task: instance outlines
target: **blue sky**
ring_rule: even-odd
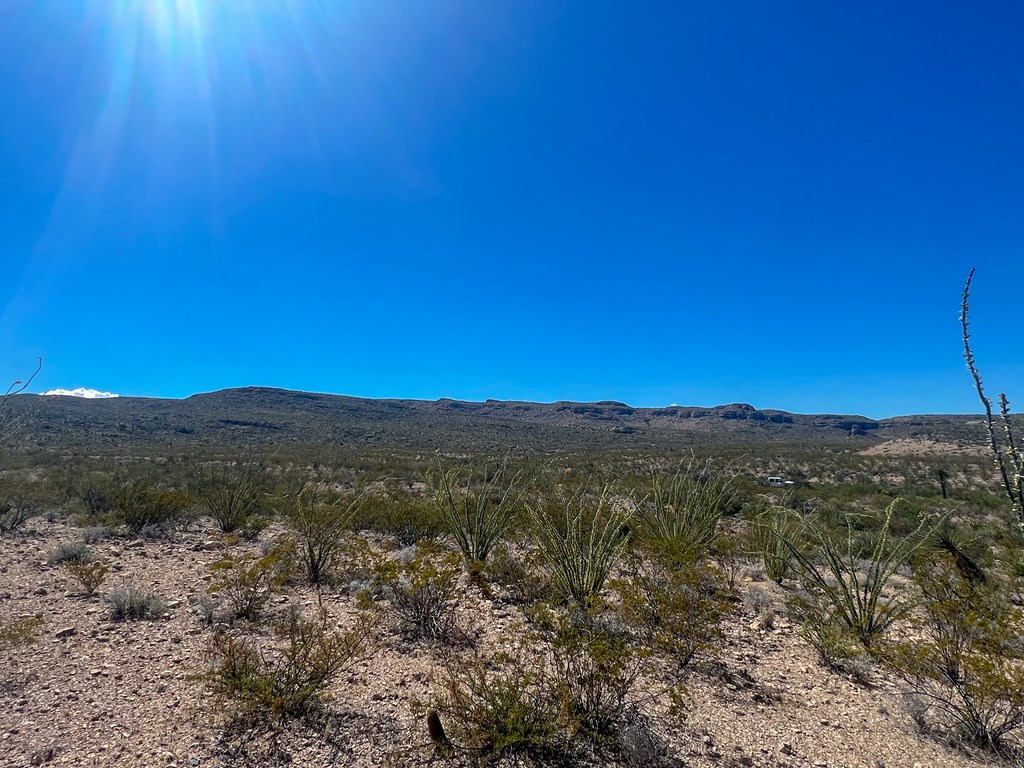
[[[180,397],[230,386],[263,385],[373,397],[621,400],[637,405],[751,403],[760,408],[873,415],[979,410],[959,349],[958,301],[967,271],[977,266],[974,300],[975,351],[989,387],[1023,398],[1024,174],[1024,7],[1018,3],[622,2],[399,2],[391,0],[0,0],[0,248],[0,372],[13,380],[46,359],[33,391],[84,386],[129,395]]]

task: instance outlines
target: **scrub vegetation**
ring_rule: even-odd
[[[970,281],[963,295],[963,335],[968,366],[986,410],[981,446],[944,435],[917,435],[924,451],[891,451],[851,434],[833,441],[726,442],[677,448],[578,444],[556,450],[404,450],[394,446],[204,446],[200,454],[126,444],[115,454],[90,449],[30,450],[13,438],[0,456],[0,535],[5,546],[38,539],[45,548],[33,567],[48,580],[46,608],[38,615],[0,614],[0,644],[25,650],[45,632],[50,645],[121,632],[128,648],[184,611],[192,628],[173,642],[200,642],[204,654],[179,655],[216,738],[246,732],[222,753],[241,764],[287,763],[281,745],[296,728],[337,729],[369,717],[384,696],[361,671],[374,658],[427,670],[408,677],[391,667],[385,688],[420,719],[413,732],[394,733],[382,763],[683,765],[688,719],[711,684],[767,708],[798,691],[773,690],[736,662],[735,637],[793,627],[822,662],[819,672],[868,687],[881,678],[898,681],[918,730],[955,754],[979,753],[1019,765],[1024,723],[1024,629],[1019,606],[1024,590],[1020,455],[1007,400],[999,396],[999,429],[975,366],[966,330]],[[198,558],[185,594],[125,567],[126,552],[144,558]],[[78,618],[68,627],[52,628],[46,613],[65,601]],[[247,753],[255,734],[268,734],[264,752]],[[770,487],[767,476],[789,477],[791,485]],[[424,684],[419,693],[406,692],[409,678]]]

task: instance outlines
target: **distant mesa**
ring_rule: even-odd
[[[102,392],[94,389],[86,388],[76,388],[71,390],[65,389],[55,389],[42,393],[45,396],[64,396],[91,399],[95,399],[118,398],[119,394],[108,392]]]
[[[497,401],[469,402],[445,398],[429,401],[394,399],[380,400],[252,387],[194,395],[183,400],[121,396],[116,407],[103,405],[116,395],[86,388],[49,390],[50,397],[26,396],[12,399],[6,407],[25,418],[20,441],[30,435],[35,447],[64,450],[70,446],[122,451],[128,434],[137,445],[187,451],[197,446],[302,445],[393,448],[400,446],[418,451],[465,453],[480,450],[505,453],[511,447],[518,451],[662,450],[687,452],[696,445],[731,444],[744,445],[768,442],[855,443],[860,448],[895,439],[930,440],[939,443],[975,445],[979,434],[976,415],[909,416],[878,421],[851,414],[795,414],[739,402],[713,406],[633,407],[619,401],[538,403]]]

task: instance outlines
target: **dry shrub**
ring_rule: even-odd
[[[462,571],[461,559],[457,553],[446,551],[434,542],[421,542],[400,553],[398,563],[392,561],[385,566],[382,574],[391,611],[397,620],[401,632],[411,638],[444,641],[461,635],[456,625],[457,591],[458,579]]]
[[[15,495],[0,503],[0,534],[12,533],[18,530],[30,519],[39,513],[39,506],[34,500],[22,495]]]
[[[322,699],[331,682],[368,655],[367,639],[374,624],[364,617],[355,628],[344,633],[329,629],[326,615],[306,619],[298,610],[291,610],[275,628],[276,646],[268,649],[260,648],[254,640],[220,633],[212,638],[209,653],[211,665],[204,676],[216,692],[234,701],[248,714],[281,718],[301,716]]]
[[[214,576],[208,588],[208,593],[222,597],[231,607],[233,617],[256,621],[270,597],[286,583],[290,575],[294,549],[285,545],[279,545],[260,557],[252,553],[237,555],[226,554],[210,566]]]
[[[125,620],[154,620],[162,618],[168,612],[168,606],[164,598],[153,592],[140,590],[131,585],[120,585],[109,592],[105,599],[109,606],[111,619],[116,621]]]

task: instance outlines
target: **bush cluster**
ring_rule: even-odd
[[[192,501],[184,492],[162,486],[142,477],[128,477],[120,480],[113,488],[111,494],[112,509],[109,514],[113,523],[125,525],[130,533],[150,537],[160,537],[189,518]]]
[[[341,562],[345,543],[351,531],[351,523],[366,497],[366,491],[345,495],[323,492],[311,484],[283,499],[283,513],[296,538],[297,557],[304,567],[306,578],[313,586],[329,582]]]

